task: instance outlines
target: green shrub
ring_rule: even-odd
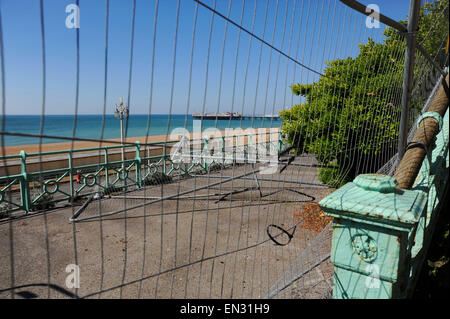
[[[350,57],[327,62],[323,74],[316,82],[304,84],[300,83],[290,85],[293,94],[304,97],[304,102],[284,111],[280,111],[280,116],[283,121],[282,130],[290,144],[294,146],[297,154],[314,154],[321,165],[328,165],[333,162],[337,164],[336,174],[328,169],[321,169],[320,177],[329,183],[335,183],[345,178],[352,179],[358,174],[376,171],[385,162],[387,155],[392,156],[397,149],[397,145],[401,107],[400,103],[402,91],[404,56],[398,53],[405,50],[405,38],[389,27],[384,32],[386,37],[380,44],[369,38],[366,44],[359,44],[359,54],[355,57]],[[441,46],[443,39],[447,40],[442,30],[448,30],[448,0],[438,0],[431,4],[427,3],[422,7],[417,41],[423,41],[430,55],[440,57],[445,45]],[[410,102],[414,111],[424,105],[417,97]],[[416,65],[416,71],[424,65]],[[439,27],[429,28],[438,23]]]

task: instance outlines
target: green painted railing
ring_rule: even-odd
[[[449,112],[448,109],[443,119],[444,125],[435,140],[434,147],[429,148],[426,158],[411,190],[401,190],[396,188],[397,182],[393,177],[373,174],[360,175],[352,182],[345,185],[322,200],[320,204],[325,213],[333,217],[333,229],[331,259],[334,265],[334,285],[333,298],[406,298],[411,296],[416,284],[440,211],[439,203],[442,202],[449,172]]]
[[[11,155],[0,157],[0,163],[4,163],[3,170],[7,171],[5,166],[11,167],[11,161],[20,162],[20,173],[0,177],[0,213],[8,213],[20,210],[29,211],[52,207],[58,202],[65,201],[71,201],[100,192],[117,191],[132,187],[137,188],[144,186],[144,181],[157,172],[173,177],[201,171],[205,172],[209,171],[213,163],[231,164],[225,156],[207,161],[202,157],[197,161],[189,163],[174,163],[170,157],[170,150],[180,140],[173,140],[165,142],[140,143],[92,148],[28,154],[23,151],[18,155]],[[273,145],[279,152],[284,146],[280,130],[257,134],[269,134],[265,143]],[[251,134],[236,134],[222,138],[221,153],[225,154],[225,139],[244,137],[251,138]],[[63,167],[54,169],[43,169],[48,162],[64,161],[68,164]],[[200,143],[201,150],[207,150],[209,139],[205,138],[190,139],[190,143]],[[248,144],[238,145],[237,141],[233,146],[233,153],[239,147],[248,148]],[[75,165],[76,161],[85,161],[90,158],[92,163]],[[121,154],[123,148],[126,155],[122,162]],[[30,165],[34,165],[35,170],[29,171]],[[130,154],[134,154],[133,158],[128,158]],[[116,156],[121,160],[112,160]],[[159,153],[154,156],[150,153]],[[34,159],[34,164],[29,162]]]

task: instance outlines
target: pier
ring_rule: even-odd
[[[255,118],[279,119],[279,115],[277,114],[254,115],[243,115],[236,112],[221,112],[219,113],[193,113],[192,116],[195,119],[210,119],[227,120],[231,119],[232,120]]]

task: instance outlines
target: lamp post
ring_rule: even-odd
[[[124,167],[125,157],[124,146],[123,148],[124,142],[123,122],[124,119],[128,118],[129,114],[129,110],[128,107],[123,104],[123,99],[124,98],[120,97],[120,102],[118,106],[116,105],[115,111],[114,112],[115,118],[119,119],[120,120],[121,134],[122,154],[122,168]]]

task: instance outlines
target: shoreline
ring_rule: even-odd
[[[102,142],[78,141],[70,142],[47,143],[43,144],[37,144],[15,145],[0,147],[0,156],[4,156],[19,155],[22,150],[29,154],[32,153],[38,153],[49,152],[64,151],[74,149],[83,149],[96,148],[108,146],[116,146],[120,143],[111,143],[107,141],[115,141],[120,142],[120,138],[116,139],[109,139]],[[164,142],[166,139],[166,135],[155,135],[151,136],[131,137],[124,139],[126,144],[130,143],[134,143],[138,141],[141,143],[147,143]],[[282,128],[258,128],[259,129],[263,129],[267,132],[280,130]],[[201,136],[201,133],[189,133],[190,138],[197,138]],[[241,132],[239,131],[245,132],[247,129],[238,130],[234,129],[233,132],[235,134]],[[174,140],[168,137],[167,141]],[[222,134],[226,131],[221,130]],[[207,134],[205,131],[203,134]]]

